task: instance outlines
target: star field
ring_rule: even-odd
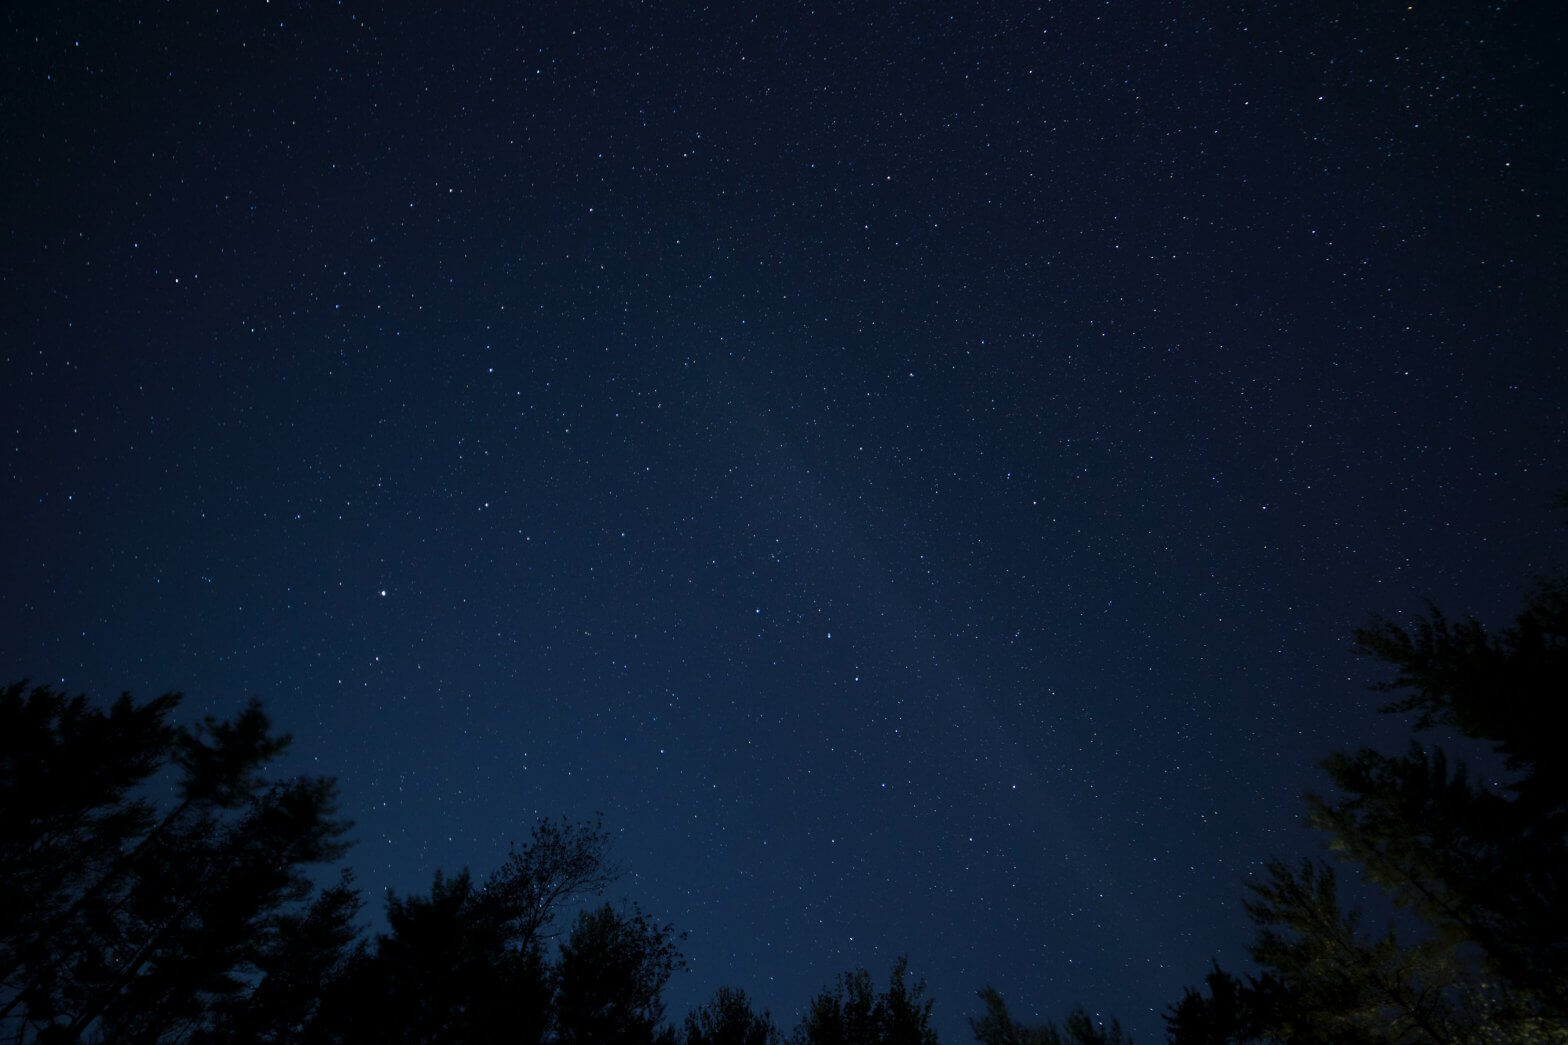
[[[187,691],[186,714],[231,712],[253,694],[295,739],[287,767],[337,775],[358,843],[349,858],[376,914],[382,889],[425,890],[436,867],[491,870],[539,816],[605,814],[629,896],[691,934],[667,999],[676,1017],[722,984],[742,985],[785,1024],[838,971],[864,964],[880,979],[900,952],[931,983],[944,1040],[963,1041],[977,988],[994,983],[1018,1013],[1057,1019],[1077,1001],[1157,1041],[1160,1011],[1219,959],[1244,966],[1243,881],[1270,855],[1310,852],[1298,802],[1329,750],[1394,738],[1347,643],[1367,615],[1439,605],[1497,620],[1552,559],[1565,469],[1562,20],[1527,5],[1189,5],[1152,2],[984,6],[466,5],[438,9],[244,2],[217,9],[147,3],[7,10],[0,98],[0,401],[5,417],[0,672],[97,693]]]

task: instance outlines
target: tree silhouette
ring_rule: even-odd
[[[0,983],[8,995],[3,1012],[53,1010],[49,986],[70,945],[67,940],[92,899],[107,890],[127,868],[123,854],[156,823],[156,810],[148,801],[130,796],[171,758],[177,730],[166,720],[181,698],[171,693],[139,706],[125,693],[105,713],[82,696],[72,697],[46,687],[29,688],[24,680],[0,690],[0,875],[7,884],[8,902],[0,906]]]
[[[505,910],[509,928],[518,946],[528,947],[549,937],[562,907],[576,899],[599,895],[621,875],[620,869],[609,861],[609,838],[599,818],[581,822],[545,819],[534,827],[528,843],[520,848],[514,845],[502,867],[485,884]]]
[[[1218,962],[1211,962],[1211,969],[1205,979],[1206,994],[1188,987],[1182,1000],[1168,1009],[1165,1016],[1169,1041],[1181,1045],[1228,1045],[1233,1042],[1266,1041],[1265,1025],[1288,1006],[1279,980],[1267,975],[1252,977],[1245,981],[1219,967]]]
[[[798,1045],[934,1045],[938,1038],[929,1023],[933,1002],[925,998],[926,985],[923,979],[910,985],[908,981],[908,958],[900,956],[892,970],[887,991],[879,993],[875,990],[869,973],[864,969],[842,974],[836,984],[813,999],[801,1024],[796,1028],[791,1040]]]
[[[302,1041],[313,1024],[324,985],[339,977],[356,951],[358,931],[354,921],[363,904],[349,872],[343,872],[338,883],[320,892],[306,910],[282,912],[264,924],[254,963],[261,979],[250,993],[231,997],[217,1006],[212,1027],[193,1035],[194,1045],[257,1045]]]
[[[559,963],[552,965],[551,946],[562,911],[578,900],[600,894],[618,874],[607,858],[609,839],[598,819],[582,822],[544,820],[535,826],[526,845],[513,846],[505,863],[480,884],[465,870],[450,878],[438,870],[428,894],[387,897],[387,931],[353,957],[330,986],[311,1035],[327,1041],[403,1041],[540,1042],[549,1034],[562,986]],[[594,966],[583,953],[572,986],[582,996],[591,989],[590,973],[605,973],[604,965]]]
[[[1502,783],[1471,780],[1463,762],[1450,764],[1443,749],[1413,743],[1406,754],[1392,758],[1369,749],[1331,757],[1324,765],[1343,797],[1310,799],[1310,821],[1329,835],[1333,847],[1362,866],[1370,879],[1449,942],[1477,947],[1487,976],[1507,988],[1497,1002],[1509,1011],[1568,1019],[1568,764],[1561,752],[1562,713],[1568,694],[1568,577],[1537,583],[1512,627],[1493,636],[1475,619],[1452,625],[1435,606],[1409,630],[1383,619],[1357,633],[1359,649],[1392,665],[1399,674],[1379,689],[1402,696],[1382,709],[1390,713],[1415,713],[1418,732],[1441,726],[1491,746],[1513,776]]]
[[[230,722],[207,718],[193,728],[176,728],[167,720],[181,698],[173,693],[140,706],[124,695],[105,714],[82,698],[17,683],[0,695],[0,866],[22,899],[0,923],[0,978],[5,992],[0,1017],[15,1035],[72,1041],[87,1033],[114,1040],[147,1040],[193,1035],[210,1026],[224,1002],[251,995],[263,981],[275,932],[313,893],[304,869],[342,856],[347,823],[336,818],[336,787],[329,779],[301,777],[268,785],[261,770],[288,745],[254,701]],[[164,811],[134,793],[165,767],[177,772],[177,802]]]
[[[437,871],[428,896],[387,897],[388,931],[377,939],[374,949],[356,954],[330,989],[310,1035],[318,1040],[407,1042],[454,1041],[479,1042],[537,1042],[543,1039],[548,1017],[548,985],[539,946],[523,944],[510,928],[507,908],[498,895],[477,886],[466,871],[450,878]]]
[[[759,1015],[754,1012],[744,990],[721,986],[710,1000],[687,1015],[680,1045],[778,1045],[780,1035],[769,1013],[765,1011]]]
[[[989,985],[978,993],[987,1010],[983,1016],[969,1020],[975,1039],[983,1045],[1130,1045],[1132,1039],[1124,1034],[1118,1022],[1113,1020],[1108,1027],[1096,1023],[1085,1008],[1077,1007],[1070,1012],[1061,1028],[1051,1023],[1035,1026],[1019,1025],[1011,1016],[1001,995]]]
[[[1413,923],[1404,933],[1366,934],[1356,912],[1341,910],[1332,866],[1320,861],[1270,863],[1267,881],[1254,887],[1248,910],[1260,930],[1250,952],[1264,972],[1243,981],[1216,967],[1208,978],[1208,995],[1192,990],[1166,1015],[1172,1041],[1184,1043],[1270,1040],[1407,1042],[1568,1040],[1568,773],[1557,751],[1563,700],[1568,694],[1568,580],[1538,582],[1512,626],[1494,635],[1474,619],[1455,624],[1433,606],[1409,628],[1381,618],[1356,633],[1357,649],[1392,666],[1396,676],[1376,688],[1399,696],[1381,711],[1412,715],[1417,734],[1437,727],[1490,747],[1503,770],[1479,780],[1441,747],[1416,741],[1400,756],[1367,749],[1333,755],[1323,764],[1338,793],[1308,798],[1309,822],[1327,834],[1331,850],[1357,866]]]
[[[664,1014],[661,992],[673,972],[684,966],[672,925],[659,925],[637,909],[622,913],[607,904],[594,910],[581,912],[568,939],[562,944],[555,972],[556,1035],[562,1045],[633,1045],[653,1042]]]

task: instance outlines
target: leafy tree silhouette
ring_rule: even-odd
[[[553,1034],[560,1040],[582,1040],[580,1026],[610,1027],[612,1002],[626,1021],[635,1013],[653,1013],[651,1026],[659,1020],[658,994],[669,974],[657,977],[649,963],[661,959],[652,923],[638,917],[578,924],[557,956],[551,955],[561,914],[580,900],[600,894],[619,874],[607,857],[609,839],[598,819],[580,823],[546,820],[536,825],[527,844],[513,848],[504,864],[480,884],[465,870],[450,878],[438,870],[428,895],[388,896],[388,930],[353,956],[330,986],[310,1036],[321,1041],[391,1041],[541,1042]],[[574,1004],[569,1021],[561,1016]]]
[[[1097,1024],[1084,1008],[1078,1007],[1070,1012],[1061,1028],[1051,1023],[1035,1026],[1019,1025],[1011,1016],[1001,995],[989,985],[978,993],[986,1009],[984,1015],[969,1021],[976,1040],[984,1045],[1131,1045],[1131,1038],[1125,1034],[1114,1019],[1108,1027]]]
[[[710,1000],[687,1015],[681,1045],[778,1045],[781,1036],[769,1013],[765,1011],[759,1015],[754,1012],[744,990],[721,986]]]
[[[908,958],[902,956],[895,962],[886,992],[876,992],[869,973],[864,969],[842,974],[838,982],[812,1000],[805,1017],[790,1039],[796,1045],[936,1045],[937,1036],[930,1022],[933,1002],[925,998],[926,985],[923,979],[909,984]]]
[[[658,924],[635,908],[624,912],[604,904],[595,910],[581,912],[568,939],[562,944],[555,972],[556,1037],[564,1045],[637,1045],[655,1041],[664,1012],[661,993],[673,971],[684,967],[673,926]]]
[[[310,1037],[330,1041],[433,1042],[541,1041],[547,1026],[549,993],[540,946],[525,942],[509,927],[508,908],[497,893],[478,887],[466,871],[450,878],[437,871],[429,895],[387,898],[388,932],[379,937],[373,950],[359,952],[329,990]]]

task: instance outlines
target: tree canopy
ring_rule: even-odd
[[[925,980],[910,981],[907,957],[900,957],[894,965],[886,991],[876,991],[869,971],[862,969],[843,974],[836,984],[822,992],[810,1002],[805,1018],[791,1040],[797,1045],[934,1045],[938,1038],[931,1026],[932,1001],[927,998]]]
[[[0,1031],[17,1042],[514,1042],[559,1045],[779,1045],[786,1037],[740,988],[726,985],[677,1024],[667,1020],[663,990],[684,964],[680,933],[631,904],[603,902],[618,874],[601,820],[541,820],[489,875],[436,871],[428,892],[386,897],[386,929],[367,938],[357,923],[363,905],[350,873],[320,874],[348,849],[331,778],[269,776],[268,767],[289,745],[254,700],[229,719],[177,725],[178,693],[139,703],[127,694],[106,705],[25,681],[0,689],[0,987]],[[1244,902],[1256,926],[1252,971],[1238,974],[1217,965],[1166,1012],[1167,1039],[1178,1045],[1234,1045],[1245,1042],[1480,1043],[1568,1041],[1568,765],[1555,753],[1568,681],[1568,580],[1539,582],[1510,627],[1493,633],[1475,620],[1453,622],[1434,606],[1408,624],[1378,618],[1354,634],[1358,650],[1390,668],[1382,712],[1408,716],[1414,737],[1404,752],[1363,749],[1333,754],[1322,763],[1333,790],[1307,798],[1307,820],[1324,834],[1332,858],[1272,859]],[[808,1002],[788,1040],[796,1045],[934,1045],[933,998],[901,957],[880,989],[866,968],[845,972]],[[989,985],[969,1026],[982,1045],[1127,1045],[1121,1025],[1076,1007],[1060,1023],[1020,1024]],[[1397,917],[1381,930],[1343,899],[1338,869],[1349,865],[1380,893]],[[1493,769],[1474,773],[1451,747],[1469,745]]]
[[[343,890],[316,895],[307,869],[342,857],[348,823],[336,817],[336,783],[321,776],[268,782],[261,769],[288,746],[254,701],[231,720],[206,719],[189,728],[169,721],[181,698],[170,693],[140,706],[124,695],[106,710],[51,688],[17,683],[0,693],[0,865],[13,899],[0,925],[0,1016],[20,1039],[76,1040],[89,1030],[106,1039],[153,1041],[193,1036],[239,1018],[238,999],[258,996],[258,1004],[243,1006],[249,1034],[285,1038],[307,1016],[296,993],[284,1004],[276,981],[262,993],[268,970],[307,959],[310,939],[340,940],[356,906]],[[162,808],[147,797],[149,780],[166,769],[176,772],[175,802]],[[261,1016],[284,1022],[262,1027]]]
[[[1190,990],[1166,1017],[1176,1042],[1306,1041],[1433,1042],[1568,1041],[1568,769],[1558,752],[1568,681],[1568,580],[1538,582],[1511,626],[1495,633],[1475,619],[1454,623],[1433,605],[1408,626],[1380,617],[1354,635],[1359,651],[1388,665],[1395,674],[1376,689],[1396,697],[1380,710],[1411,717],[1414,738],[1406,751],[1393,755],[1368,748],[1332,755],[1322,764],[1336,791],[1308,797],[1308,822],[1323,832],[1333,853],[1356,868],[1401,912],[1404,924],[1369,933],[1359,912],[1342,910],[1333,863],[1271,861],[1266,881],[1254,887],[1247,909],[1260,929],[1250,952],[1262,971],[1244,980],[1215,967],[1203,992]],[[1428,735],[1439,730],[1502,766],[1499,773],[1478,776]]]

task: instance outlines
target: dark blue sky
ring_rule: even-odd
[[[1308,852],[1297,801],[1332,748],[1400,738],[1400,724],[1378,721],[1347,634],[1371,613],[1419,609],[1422,598],[1498,620],[1554,558],[1565,475],[1563,21],[1548,5],[1082,4],[666,10],[639,4],[467,5],[421,10],[242,2],[216,10],[152,3],[11,5],[0,86],[0,403],[6,426],[0,554],[0,671],[99,693],[187,691],[187,713],[229,713],[254,694],[297,739],[288,767],[338,775],[359,842],[350,859],[368,893],[426,888],[436,866],[491,870],[538,816],[605,814],[632,898],[690,933],[672,1011],[736,982],[789,1023],[837,971],[864,964],[881,978],[900,951],[931,982],[945,1039],[957,1041],[977,987],[994,983],[1020,1012],[1058,1018],[1078,1000],[1157,1041],[1160,1013],[1218,957],[1243,964],[1242,883],[1268,855]]]

